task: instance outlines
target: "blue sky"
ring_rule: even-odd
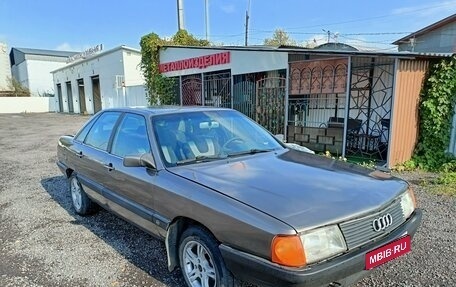
[[[6,42],[9,47],[20,47],[82,51],[87,48],[101,43],[107,49],[122,45],[139,48],[140,37],[153,31],[162,36],[171,36],[177,31],[177,15],[176,0],[132,0],[128,1],[102,0],[79,0],[75,1],[55,0],[0,0],[0,42]],[[274,29],[281,28],[288,32],[292,38],[301,43],[314,42],[322,43],[326,41],[326,35],[323,30],[331,32],[331,37],[337,34],[337,40],[362,47],[388,49],[387,44],[406,35],[405,32],[413,32],[450,15],[456,13],[456,0],[384,0],[380,1],[352,0],[348,1],[320,0],[251,0],[250,15],[249,44],[262,44],[264,39],[271,36]],[[209,0],[210,40],[217,44],[244,45],[244,23],[248,0]],[[201,38],[205,38],[204,0],[184,0],[185,28],[191,33]]]

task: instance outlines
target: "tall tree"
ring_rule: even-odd
[[[289,36],[287,32],[280,28],[275,30],[271,38],[266,38],[264,41],[264,45],[273,46],[279,46],[284,45],[293,46],[297,46],[297,42]]]
[[[176,99],[175,90],[175,84],[174,80],[164,76],[159,71],[159,49],[163,46],[208,46],[209,42],[206,40],[201,40],[196,38],[185,30],[179,30],[175,35],[170,38],[160,38],[157,34],[153,33],[148,34],[142,37],[140,43],[142,56],[140,66],[146,81],[146,88],[148,92],[150,104],[175,104]]]

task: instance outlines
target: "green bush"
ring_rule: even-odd
[[[446,153],[450,140],[450,136],[456,98],[456,57],[449,59],[444,59],[432,65],[430,69],[422,91],[419,112],[420,115],[419,140],[414,154],[413,161],[419,168],[432,171],[438,171],[447,163],[454,161],[454,157]]]
[[[161,38],[153,32],[142,37],[140,43],[142,56],[140,66],[143,74],[145,78],[146,86],[148,92],[149,102],[151,105],[160,104],[175,104],[176,95],[175,94],[175,80],[162,75],[159,70],[159,51],[162,46],[177,46],[181,45],[190,46],[208,46],[209,42],[206,40],[199,40],[185,30],[179,30],[174,36],[169,39]]]

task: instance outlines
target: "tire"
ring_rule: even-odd
[[[97,210],[97,205],[88,197],[79,181],[76,174],[73,173],[69,179],[69,189],[71,196],[72,201],[72,205],[76,213],[83,216],[87,215],[92,214]]]
[[[189,287],[232,287],[237,286],[236,281],[232,274],[226,267],[220,252],[217,241],[209,232],[202,228],[197,226],[192,226],[183,232],[179,246],[179,261],[182,274],[186,282]]]

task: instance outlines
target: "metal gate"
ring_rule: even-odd
[[[202,84],[201,75],[197,74],[199,75],[193,75],[183,76],[182,79],[182,105],[186,106],[193,105],[199,105],[199,106],[203,105],[202,98]]]
[[[256,103],[255,120],[264,127],[274,134],[284,134],[285,116],[285,105],[286,83],[286,78],[278,77],[271,77],[262,79],[256,82]]]
[[[233,84],[233,109],[241,112],[251,118],[255,118],[255,112],[254,108],[255,102],[255,95],[256,91],[255,82],[246,80],[247,81],[243,81]]]
[[[386,161],[387,157],[392,101],[394,81],[394,60],[387,58],[355,58],[352,62],[351,89],[349,100],[349,117],[362,123],[358,132],[347,136],[347,144],[346,149],[347,153],[367,157],[375,158]]]
[[[204,74],[204,79],[203,83],[204,91],[203,89],[204,97],[204,106],[209,106],[231,108],[231,72],[221,72],[223,73],[209,74]]]

